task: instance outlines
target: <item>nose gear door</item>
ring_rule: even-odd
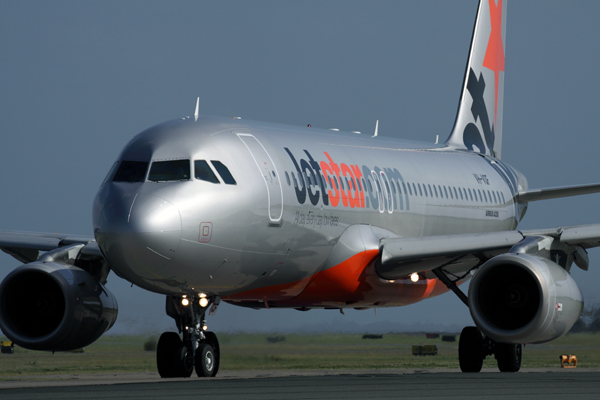
[[[266,186],[268,197],[268,209],[269,223],[272,225],[279,225],[281,221],[283,213],[283,194],[278,172],[270,156],[264,147],[253,135],[245,133],[237,133],[238,137],[246,146],[255,161],[256,165],[262,176]]]

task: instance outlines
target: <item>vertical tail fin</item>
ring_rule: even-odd
[[[506,6],[507,0],[480,0],[474,31],[455,124],[449,138],[445,141],[449,147],[462,148],[499,158],[501,154],[504,78],[504,52],[506,17]]]

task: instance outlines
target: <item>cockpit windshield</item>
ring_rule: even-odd
[[[113,182],[140,182],[144,181],[149,162],[129,161],[122,161],[113,179]]]
[[[190,180],[190,160],[173,160],[171,161],[157,161],[153,162],[147,180],[156,182],[161,181],[171,181]]]

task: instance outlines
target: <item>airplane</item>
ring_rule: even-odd
[[[166,297],[166,314],[174,319],[178,332],[163,332],[157,345],[157,368],[161,377],[217,376],[221,351],[216,333],[207,330],[206,318],[217,311],[221,301],[248,308],[339,309],[405,306],[451,291],[468,307],[475,325],[463,328],[459,341],[459,365],[463,372],[480,372],[484,358],[493,355],[503,373],[520,370],[523,344],[549,342],[568,332],[583,311],[583,296],[569,273],[573,264],[586,271],[590,265],[586,249],[600,245],[600,224],[525,231],[517,229],[530,202],[600,192],[600,184],[530,190],[525,176],[501,160],[506,12],[506,0],[480,0],[455,123],[446,142],[435,144],[380,137],[377,123],[373,136],[340,131],[200,115],[198,100],[194,115],[159,124],[138,134],[126,145],[100,186],[93,205],[93,237],[46,233],[0,231],[0,248],[24,264],[14,270],[0,283],[0,327],[7,337],[21,347],[36,350],[65,351],[89,345],[112,327],[117,317],[117,301],[105,286],[110,270],[135,285]],[[471,279],[467,295],[457,286]]]

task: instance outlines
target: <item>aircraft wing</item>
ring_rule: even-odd
[[[596,193],[600,192],[600,184],[588,184],[584,185],[570,186],[528,190],[519,192],[516,197],[517,202],[521,203],[535,201],[551,199],[574,196]]]
[[[102,256],[96,243],[94,238],[91,237],[54,233],[21,232],[17,231],[0,231],[0,249],[23,263],[29,263],[37,260],[39,256],[39,251],[49,251],[61,247],[74,244],[85,244],[83,251],[90,255]]]
[[[541,230],[503,231],[498,232],[433,236],[418,238],[384,238],[380,240],[381,263],[377,265],[377,271],[380,276],[386,279],[398,279],[415,272],[420,273],[441,267],[447,272],[457,277],[497,255],[511,251],[512,247],[528,237],[541,236],[551,237],[555,240],[568,246],[574,246],[575,262],[580,268],[587,270],[588,265],[586,249],[600,246],[600,224],[586,225],[554,228]]]
[[[560,239],[560,242],[570,245],[577,245],[586,249],[600,246],[600,224],[591,224],[589,225],[583,225],[542,230],[529,230],[521,231],[524,236],[535,236],[542,235],[551,236],[557,239]]]

